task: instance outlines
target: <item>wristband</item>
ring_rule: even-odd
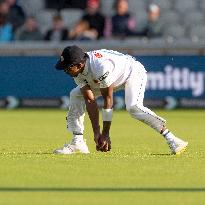
[[[102,117],[103,121],[112,121],[113,111],[113,109],[103,109],[102,107]]]

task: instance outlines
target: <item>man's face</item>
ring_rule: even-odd
[[[77,77],[79,73],[82,73],[84,69],[85,65],[85,64],[80,63],[80,64],[73,65],[69,67],[64,69],[64,72],[72,77]]]

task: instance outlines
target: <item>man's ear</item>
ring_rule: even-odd
[[[79,68],[82,68],[84,64],[82,63],[77,64],[79,65]]]
[[[79,66],[79,68],[83,68],[85,66],[85,62],[82,62],[78,64]]]

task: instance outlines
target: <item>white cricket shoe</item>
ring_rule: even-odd
[[[86,154],[90,153],[87,145],[85,140],[82,141],[76,140],[73,139],[70,144],[65,144],[64,147],[54,150],[54,153],[57,154],[73,154],[78,152]]]
[[[188,142],[186,142],[176,137],[175,137],[172,139],[167,141],[168,144],[171,150],[171,153],[177,155],[178,155],[185,151],[188,145]]]

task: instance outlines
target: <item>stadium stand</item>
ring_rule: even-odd
[[[174,8],[180,13],[188,12],[193,10],[197,9],[198,5],[198,4],[197,0],[179,0],[175,1],[175,3]]]
[[[194,26],[193,26],[190,31],[190,37],[193,39],[191,40],[196,40],[205,39],[205,24],[199,24]]]
[[[130,12],[134,15],[141,11],[145,11],[146,14],[146,8],[147,6],[146,1],[133,1],[129,0],[128,3],[129,1],[129,8]]]
[[[164,35],[168,37],[171,36],[169,37],[177,38],[181,38],[185,37],[186,32],[185,28],[180,25],[182,24],[176,24],[172,25],[168,26],[170,27],[165,27],[165,33]]]
[[[113,5],[115,1],[116,0],[103,0],[103,2],[101,2],[101,9],[102,13],[106,15],[107,17],[111,17],[113,14]]]
[[[38,21],[40,29],[44,34],[46,30],[47,31],[52,25],[52,19],[56,12],[56,10],[50,9],[46,9],[38,11],[38,15],[36,15],[36,17]]]
[[[148,0],[147,3],[148,4],[152,3],[155,4],[159,5],[162,10],[171,10],[173,6],[173,0]]]
[[[162,11],[162,18],[164,22],[167,26],[168,27],[169,25],[173,25],[180,22],[181,19],[179,13],[175,12],[177,11],[172,11],[170,10],[166,12]]]
[[[37,16],[39,11],[44,9],[45,8],[45,4],[44,0],[19,0],[19,3],[23,8],[28,16],[32,15]]]
[[[203,0],[202,0],[199,2],[200,8],[202,11],[205,11],[205,1]]]
[[[162,38],[173,37],[174,39],[179,38],[188,38],[195,41],[197,39],[205,39],[205,34],[204,30],[205,22],[205,0],[128,0],[129,4],[130,11],[134,16],[136,20],[137,25],[137,29],[141,29],[140,25],[143,25],[147,20],[147,9],[149,4],[153,3],[159,5],[161,9],[161,18],[165,26],[164,31]],[[44,33],[52,24],[52,16],[56,13],[57,9],[45,9],[45,0],[18,0],[18,2],[23,8],[28,16],[32,15],[36,16],[39,23],[40,30]],[[84,12],[84,9],[63,8],[60,12],[66,25],[68,29],[72,28],[79,19],[80,19]],[[113,6],[114,0],[101,0],[101,12],[107,17],[111,17],[114,13]],[[135,38],[141,38],[140,36]]]
[[[192,25],[203,24],[205,19],[205,17],[202,11],[198,10],[193,10],[195,11],[191,11],[185,14],[185,18],[183,20],[184,26],[186,26],[188,28],[192,26]]]
[[[62,11],[61,9],[61,14],[63,19],[64,19],[65,24],[68,28],[69,29],[74,26],[76,22],[80,20],[82,16],[82,10],[78,9],[63,9]]]
[[[140,27],[140,23],[144,23],[147,18],[147,9],[149,4],[153,3],[159,5],[161,9],[161,16],[163,21],[166,26],[165,30],[164,37],[171,36],[175,38],[182,37],[189,37],[198,36],[202,39],[205,35],[202,34],[203,29],[203,25],[204,21],[205,17],[204,13],[205,9],[205,0],[128,0],[129,4],[130,11],[134,16],[138,25],[138,30]],[[39,24],[42,32],[44,32],[50,25],[51,27],[52,17],[56,10],[49,9],[45,9],[45,0],[19,0],[19,2],[25,10],[28,15],[36,15],[37,19],[39,20]],[[61,14],[68,29],[74,26],[74,25],[81,17],[84,11],[80,9],[65,8],[67,9],[62,9]],[[102,13],[108,17],[112,16],[114,14],[113,5],[116,0],[102,0],[101,3],[101,9]],[[197,26],[197,31],[193,31],[197,24],[198,25],[202,25],[201,29]]]

